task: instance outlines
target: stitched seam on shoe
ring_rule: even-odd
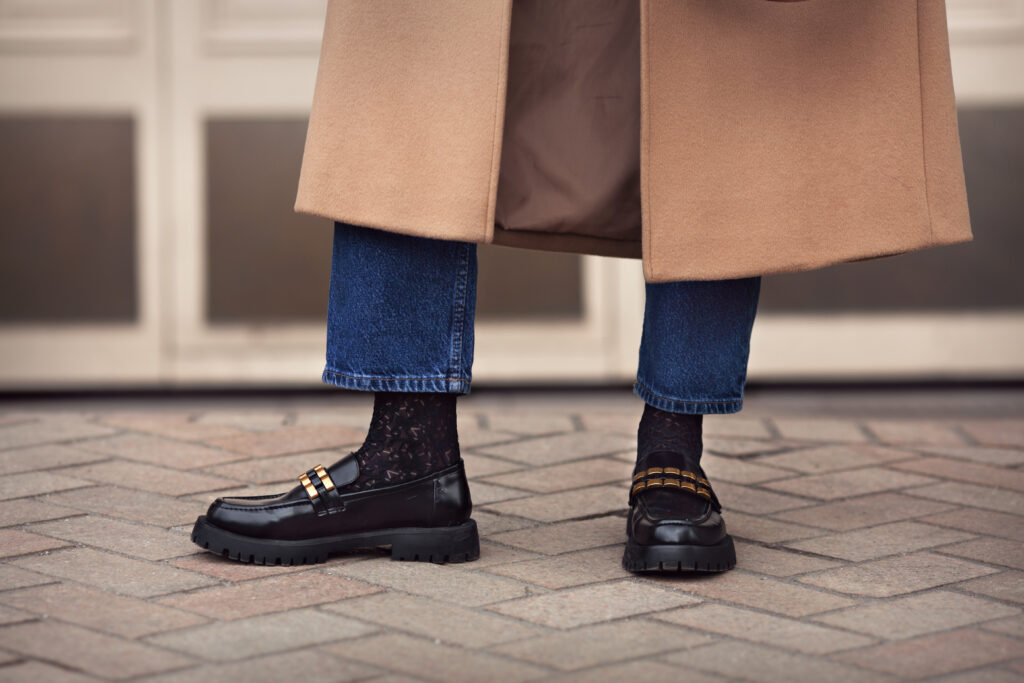
[[[222,504],[222,508],[238,511],[245,511],[268,510],[282,509],[302,505],[310,504],[310,501],[295,501],[297,502],[283,503],[278,505],[268,506],[235,506],[228,504]]]
[[[713,506],[708,509],[707,513],[689,522],[685,521],[667,520],[659,520],[653,517],[649,512],[649,508],[645,502],[638,499],[637,504],[640,509],[640,514],[652,522],[659,524],[686,526],[694,526],[703,521],[710,519],[711,514],[715,512]],[[700,498],[706,501],[710,506],[710,501]]]

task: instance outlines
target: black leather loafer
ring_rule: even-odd
[[[331,553],[390,544],[392,560],[447,562],[469,561],[479,558],[479,541],[475,522],[470,517],[472,506],[463,461],[425,477],[389,486],[359,491],[343,491],[339,489],[359,478],[359,465],[352,453],[328,468],[319,465],[299,477],[300,485],[279,496],[221,497],[212,503],[206,515],[197,518],[191,539],[201,547],[234,560],[263,564],[299,565],[324,562]]]
[[[632,572],[663,571],[724,571],[735,567],[736,558],[733,540],[727,533],[721,514],[721,506],[701,468],[693,462],[687,469],[670,466],[653,466],[635,470],[629,499],[630,509],[627,520],[627,541],[622,563],[623,567]]]

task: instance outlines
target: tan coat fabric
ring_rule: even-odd
[[[295,209],[330,219],[418,236],[641,258],[648,282],[730,278],[806,269],[971,240],[949,59],[944,0],[765,2],[761,0],[367,0],[330,0]]]

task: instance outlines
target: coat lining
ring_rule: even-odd
[[[612,242],[618,254],[627,243],[641,243],[640,158],[640,12],[637,0],[561,0],[513,0],[507,66],[506,104],[494,222],[495,242],[510,243],[499,236],[501,232],[526,232],[536,235],[561,234]]]

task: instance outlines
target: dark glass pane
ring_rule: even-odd
[[[940,247],[888,258],[840,265],[810,272],[774,276],[764,279],[761,310],[786,311],[861,311],[1018,309],[1024,306],[1024,270],[1018,263],[1024,250],[1024,108],[964,108],[958,112],[974,241],[964,244]]]
[[[0,323],[125,323],[138,318],[135,261],[135,232],[134,121],[128,116],[7,116],[0,117]]]
[[[307,123],[302,119],[273,120],[217,119],[207,121],[207,320],[212,323],[288,323],[324,321],[327,303],[333,222],[293,211]]]
[[[478,250],[478,266],[477,319],[483,321],[491,320],[531,318],[550,319],[578,318],[582,316],[583,308],[581,256],[572,254],[489,245],[479,245]]]
[[[305,121],[230,120],[218,119],[208,121],[208,320],[213,323],[323,321],[328,293],[332,221],[292,212],[306,128]],[[478,320],[576,318],[582,316],[581,258],[577,255],[479,244]]]

